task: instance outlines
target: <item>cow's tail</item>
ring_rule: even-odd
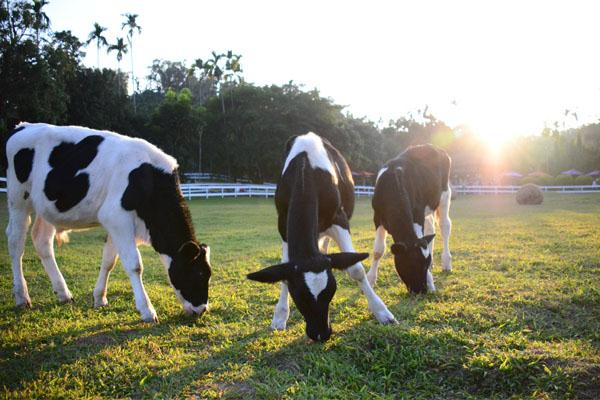
[[[8,160],[7,156],[6,149],[8,138],[9,136],[1,140],[0,157],[0,170],[5,171],[7,170],[8,166]]]
[[[17,125],[13,130],[9,132],[7,136],[1,141],[0,156],[0,170],[6,171],[8,168],[8,158],[6,148],[7,150],[7,144],[12,135],[26,128],[30,124],[23,122]]]

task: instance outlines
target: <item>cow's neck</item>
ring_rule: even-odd
[[[318,192],[314,180],[313,171],[306,157],[303,156],[297,166],[295,183],[293,186],[288,209],[287,226],[287,233],[289,254],[290,260],[310,258],[319,255],[318,244],[318,200]]]
[[[185,243],[190,241],[197,242],[188,207],[178,190],[172,190],[171,193],[163,193],[160,200],[158,198],[154,201],[161,203],[155,209],[154,215],[144,220],[148,229],[152,246],[158,253],[174,257]]]
[[[197,243],[193,229],[187,225],[183,219],[176,221],[171,221],[171,223],[165,225],[159,234],[151,235],[152,246],[158,253],[167,255],[172,258],[177,254],[184,244],[191,241]]]
[[[415,222],[422,224],[424,222],[418,222],[418,216],[414,216],[412,200],[405,189],[398,187],[398,192],[395,197],[400,201],[395,207],[390,207],[387,211],[386,218],[389,222],[390,227],[389,232],[396,243],[400,242],[409,243],[414,242],[417,238],[414,227]]]

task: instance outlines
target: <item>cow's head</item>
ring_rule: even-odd
[[[208,303],[208,287],[211,274],[210,257],[210,247],[204,244],[199,245],[194,241],[190,241],[182,245],[172,260],[169,270],[169,278],[178,298],[182,304],[185,313],[189,315],[196,314],[201,314],[207,309]]]
[[[427,271],[431,265],[432,257],[429,252],[428,247],[435,235],[428,235],[409,243],[400,242],[392,244],[391,251],[394,255],[396,270],[402,280],[406,285],[408,289],[411,293],[427,293]]]
[[[328,339],[332,332],[329,320],[329,305],[336,290],[336,281],[331,269],[345,269],[368,257],[368,253],[338,253],[336,254],[320,255],[306,260],[289,262],[272,266],[248,275],[249,279],[261,282],[271,283],[281,281],[286,281],[289,291],[296,306],[305,319],[307,336],[315,341],[324,341]]]

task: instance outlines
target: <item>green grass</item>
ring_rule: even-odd
[[[395,273],[389,254],[383,260],[376,289],[399,321],[399,326],[380,326],[371,316],[357,286],[344,273],[336,273],[339,288],[330,307],[334,336],[325,344],[311,344],[305,336],[303,319],[293,305],[287,332],[270,332],[269,326],[279,287],[246,281],[245,274],[279,261],[280,251],[273,200],[257,199],[196,200],[190,204],[199,239],[212,245],[213,278],[210,294],[211,311],[199,319],[184,317],[158,258],[148,246],[143,248],[145,286],[162,322],[156,326],[140,322],[128,280],[120,265],[115,269],[108,286],[109,307],[93,309],[92,292],[99,266],[104,233],[100,228],[70,235],[73,241],[57,251],[57,261],[77,302],[71,305],[59,305],[29,239],[23,262],[33,304],[32,310],[16,310],[11,292],[12,280],[5,239],[0,241],[0,381],[1,398],[161,398],[184,397],[209,398],[522,398],[600,398],[600,195],[548,195],[543,206],[517,206],[512,197],[462,197],[453,202],[451,213],[454,225],[451,243],[455,271],[444,275],[439,268],[439,240],[436,244],[434,272],[438,293],[411,297]],[[361,199],[352,222],[355,248],[372,252],[373,229],[370,201]],[[5,197],[0,197],[0,225],[7,225]]]

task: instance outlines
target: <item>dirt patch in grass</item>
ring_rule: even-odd
[[[120,342],[126,339],[139,336],[141,331],[137,329],[130,329],[122,331],[114,332],[100,332],[96,333],[76,339],[73,343],[74,345],[85,346],[104,346]]]

